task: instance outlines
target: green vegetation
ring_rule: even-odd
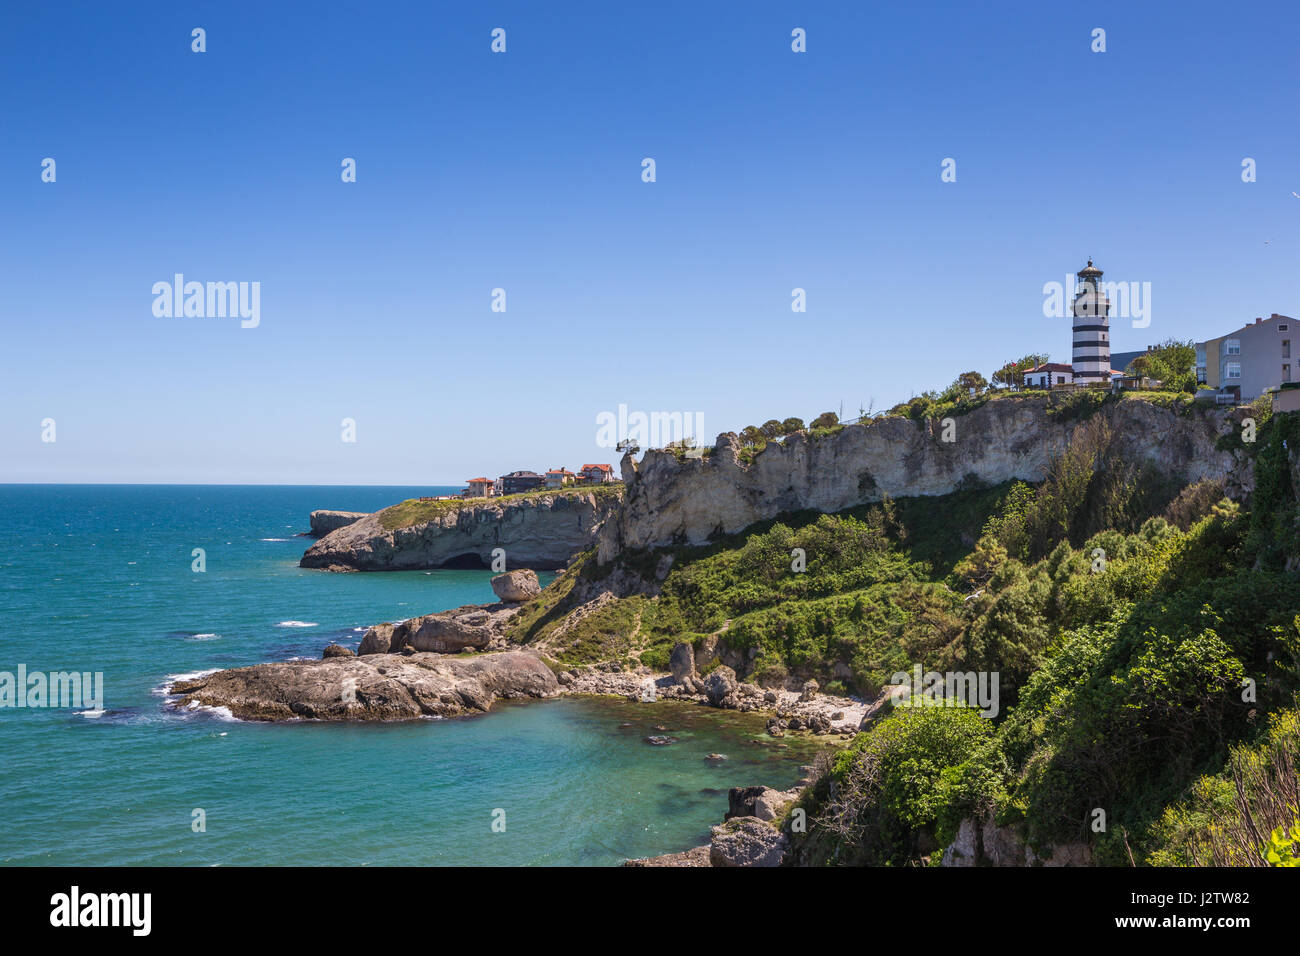
[[[1195,371],[1196,355],[1194,342],[1169,339],[1136,357],[1125,370],[1126,374],[1144,376],[1161,382],[1162,388],[1168,391],[1194,393],[1197,388]]]
[[[594,495],[598,497],[621,496],[625,488],[620,481],[579,487],[571,486],[559,489],[539,490],[490,498],[457,498],[437,500],[408,499],[381,511],[377,516],[382,527],[389,531],[410,527],[434,520],[443,515],[474,507],[563,497],[575,499],[587,495]]]
[[[519,616],[513,639],[541,644],[567,665],[613,659],[665,668],[673,643],[693,640],[702,672],[727,659],[746,679],[771,685],[813,678],[826,685],[872,696],[900,670],[997,673],[1000,712],[991,720],[963,707],[901,708],[882,718],[835,759],[803,797],[810,832],[791,838],[804,862],[905,865],[931,860],[967,817],[1016,827],[1034,848],[1086,842],[1099,864],[1293,864],[1297,852],[1300,734],[1300,577],[1285,568],[1300,552],[1300,508],[1295,481],[1300,415],[1273,416],[1262,424],[1254,454],[1255,496],[1249,511],[1223,498],[1223,483],[1204,480],[1181,488],[1117,456],[1107,420],[1090,412],[1097,400],[1087,396],[1058,409],[1081,423],[1042,483],[986,487],[972,478],[945,498],[888,500],[835,515],[786,514],[700,548],[679,547],[623,556],[610,566],[581,559]],[[609,597],[609,577],[646,582],[649,596]],[[864,471],[859,486],[872,491],[875,479]]]

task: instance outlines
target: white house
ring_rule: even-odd
[[[1036,388],[1049,388],[1062,385],[1070,385],[1074,383],[1074,371],[1072,365],[1059,363],[1045,363],[1025,371],[1023,381],[1025,387]]]

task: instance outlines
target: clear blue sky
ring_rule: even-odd
[[[1069,361],[1069,323],[1042,317],[1042,283],[1064,279],[1092,255],[1110,279],[1152,283],[1151,328],[1113,323],[1117,352],[1171,337],[1204,339],[1273,312],[1300,316],[1300,10],[1295,3],[741,4],[557,2],[296,5],[287,3],[8,4],[0,28],[3,128],[0,138],[0,481],[85,481],[441,484],[518,469],[616,460],[595,444],[597,413],[618,408],[700,412],[708,436],[763,420],[888,405],[1032,350]],[[261,326],[243,330],[236,319],[155,318],[151,285],[179,271],[191,280],[261,282]],[[342,157],[357,159],[358,183],[340,182]],[[791,288],[807,289],[808,312],[790,312]],[[807,29],[808,53],[790,52],[792,28]],[[191,28],[207,29],[207,53],[191,53]],[[507,53],[489,51],[492,28],[507,29]],[[507,290],[507,313],[489,311],[492,288]],[[957,183],[939,181],[943,158],[957,159]],[[40,182],[42,158],[57,160],[57,183]],[[642,157],[657,160],[657,183],[641,182]],[[1258,182],[1241,182],[1242,158],[1257,160]],[[356,419],[357,443],[339,440],[343,417]],[[1092,28],[1106,29],[1106,53],[1090,52]],[[40,422],[56,419],[57,442],[42,444]]]

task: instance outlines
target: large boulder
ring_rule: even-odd
[[[358,655],[382,654],[395,653],[402,648],[393,646],[394,635],[398,626],[391,623],[386,622],[371,626],[364,634],[357,651]],[[402,638],[402,645],[406,644],[403,631]]]
[[[472,605],[412,618],[396,624],[388,623],[374,625],[364,634],[357,653],[361,655],[399,653],[408,646],[417,651],[453,654],[467,649],[480,650],[493,645],[493,649],[502,648],[507,624],[519,612],[519,605],[499,603],[491,605]]]
[[[780,817],[787,806],[797,798],[794,794],[763,786],[754,787],[731,788],[729,792],[729,810],[723,820],[749,817],[753,817],[763,821],[772,821]]]
[[[527,601],[541,593],[541,588],[536,572],[528,569],[519,569],[495,576],[490,581],[492,588],[500,600],[507,602],[520,602]]]
[[[669,665],[675,683],[682,684],[695,675],[695,659],[692,644],[682,642],[675,645],[671,653]]]
[[[775,867],[781,864],[788,842],[787,837],[768,823],[753,817],[738,817],[712,828],[710,850],[710,864],[716,867]]]
[[[739,701],[738,692],[738,684],[735,673],[731,668],[725,665],[721,665],[711,671],[704,681],[705,693],[709,701],[713,706],[733,709],[738,706]]]

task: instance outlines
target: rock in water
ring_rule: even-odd
[[[473,711],[486,711],[497,698],[552,697],[560,691],[554,675],[539,657],[524,650],[459,658],[426,653],[406,655],[384,654],[271,663],[229,670],[174,684],[170,692],[181,697],[173,706],[227,707],[235,717],[253,720],[281,720],[297,718],[332,720],[410,719],[425,716],[451,717]]]
[[[336,657],[351,657],[356,656],[352,650],[336,643],[327,646],[322,653],[322,658],[325,659]]]
[[[540,594],[541,589],[537,575],[533,570],[521,569],[504,573],[492,578],[490,582],[495,593],[503,602],[524,602]]]

